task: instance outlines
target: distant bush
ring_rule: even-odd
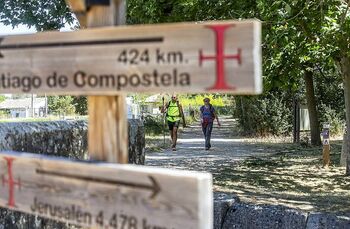
[[[320,123],[320,129],[322,129],[323,123],[330,123],[330,131],[331,135],[336,135],[343,134],[344,127],[345,123],[345,109],[343,84],[343,80],[336,69],[329,69],[328,71],[324,71],[324,75],[318,75],[317,79],[315,82],[315,93],[317,97],[318,105],[317,104]]]
[[[0,118],[9,118],[10,116],[10,111],[8,110],[1,110],[0,113]]]
[[[157,116],[154,116],[148,115],[144,117],[144,122],[145,134],[148,135],[159,135],[163,133],[164,126],[163,119],[161,115]]]
[[[322,124],[327,123],[331,124],[330,125],[330,134],[333,135],[339,135],[343,134],[344,129],[345,125],[345,114],[344,112],[340,113],[328,106],[324,104],[322,104],[319,106],[320,114],[320,120],[321,130],[322,128]]]
[[[192,109],[194,109],[197,119],[199,116],[199,110],[202,105],[204,105],[203,99],[206,98],[210,98],[210,102],[215,109],[218,115],[233,115],[233,106],[232,104],[234,100],[232,99],[231,95],[219,94],[199,94],[195,95],[188,95],[180,96],[179,100],[183,107],[185,112],[188,111],[188,112]]]
[[[48,99],[48,107],[51,113],[56,114],[58,114],[71,115],[75,113],[75,108],[73,104],[73,97],[71,96],[49,96]]]
[[[278,135],[289,134],[292,129],[292,114],[291,107],[288,106],[288,102],[284,101],[281,97],[273,94],[268,95],[254,96],[242,96],[236,97],[235,116],[238,120],[240,126],[242,130],[242,134],[251,135],[257,135],[262,136],[271,135]]]
[[[217,113],[219,116],[222,115],[226,115],[233,116],[234,112],[234,106],[232,105],[227,105],[229,106],[219,107],[215,107],[215,109]]]
[[[199,94],[197,95],[190,95],[180,96],[179,100],[181,104],[185,107],[189,107],[190,105],[194,107],[196,107],[204,105],[203,100],[205,98],[210,98],[210,102],[213,106],[218,107],[223,107],[231,104],[231,99],[228,99],[227,96],[218,95],[214,94]]]

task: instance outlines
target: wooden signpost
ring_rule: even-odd
[[[124,26],[88,29],[74,32],[50,32],[27,35],[2,37],[0,41],[0,93],[32,93],[94,95],[110,95],[134,92],[188,92],[192,93],[215,92],[224,92],[236,94],[258,94],[262,90],[261,73],[260,22],[252,20],[246,21],[226,21],[202,23],[187,23],[133,26]]]
[[[11,209],[79,225],[107,229],[130,229],[159,228],[166,229],[179,228],[211,228],[212,220],[210,216],[212,209],[212,202],[211,175],[207,173],[202,173],[155,168],[143,166],[100,163],[76,162],[64,159],[24,153],[5,152],[0,154],[0,178],[2,184],[0,190],[0,205]]]
[[[89,29],[72,32],[49,32],[30,35],[0,37],[0,93],[19,93],[89,95],[89,153],[91,159],[116,163],[127,163],[127,132],[125,116],[125,93],[134,92],[179,92],[202,93],[219,92],[237,94],[257,94],[262,91],[261,66],[261,24],[258,20],[236,21],[221,21],[201,23],[191,23],[93,28],[103,26],[121,24],[125,21],[125,0],[97,0],[93,1],[67,0],[83,26]],[[213,225],[212,187],[210,174],[107,163],[79,162],[35,155],[3,151],[0,155],[0,174],[2,181],[0,192],[0,206],[53,219],[89,227],[108,229],[154,229],[210,229]]]

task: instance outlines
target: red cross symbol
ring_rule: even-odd
[[[199,65],[202,66],[202,62],[206,60],[215,60],[216,62],[216,82],[214,86],[210,88],[207,89],[210,90],[220,90],[235,89],[235,87],[234,86],[230,86],[226,83],[225,76],[225,59],[228,59],[237,60],[239,65],[241,65],[241,49],[238,49],[238,53],[234,55],[225,55],[224,52],[224,37],[225,31],[229,28],[235,26],[233,25],[229,25],[225,24],[227,25],[207,25],[208,28],[214,31],[216,39],[216,55],[214,56],[204,56],[201,49],[200,51],[199,49]]]
[[[15,206],[14,189],[15,185],[17,185],[20,189],[21,185],[20,180],[19,178],[17,182],[13,180],[12,168],[13,160],[15,160],[15,158],[8,157],[4,157],[7,163],[8,178],[7,180],[3,174],[2,177],[2,185],[5,186],[6,182],[9,186],[9,193],[8,206],[13,207],[17,207]]]

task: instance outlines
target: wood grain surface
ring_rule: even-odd
[[[261,92],[261,50],[260,33],[261,22],[253,20],[246,21],[220,21],[200,23],[185,23],[150,25],[124,26],[86,29],[73,32],[48,32],[26,35],[2,37],[0,45],[0,52],[2,56],[0,60],[0,93],[36,93],[101,95],[134,92],[188,92],[192,93],[209,92],[224,92],[236,94],[256,94]],[[98,23],[101,17],[96,18],[88,14],[87,24]]]
[[[39,215],[48,218],[84,226],[99,228],[123,228],[127,229],[160,228],[173,229],[194,228],[199,229],[212,228],[212,216],[213,212],[211,174],[155,168],[143,166],[113,164],[107,163],[76,162],[64,159],[24,153],[2,152],[0,156],[0,175],[1,179],[0,200],[0,206],[27,213]]]

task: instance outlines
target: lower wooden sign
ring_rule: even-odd
[[[213,220],[212,179],[211,174],[157,168],[133,165],[124,165],[105,163],[97,163],[73,161],[61,158],[24,153],[10,152],[1,152],[0,157],[0,174],[1,178],[0,199],[0,205],[10,209],[83,226],[94,227],[106,229],[149,229],[153,228],[164,229],[189,229],[193,228],[200,229],[212,228]]]

